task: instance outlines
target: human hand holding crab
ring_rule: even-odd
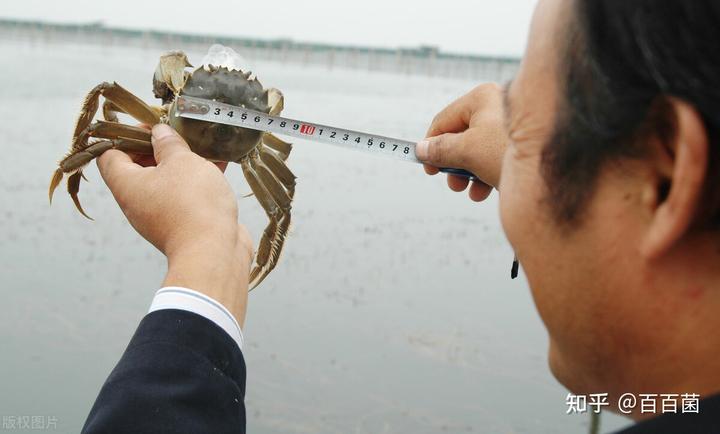
[[[144,156],[135,159],[140,163],[159,151],[151,145],[150,133],[146,128],[130,126],[119,122],[117,114],[124,113],[147,125],[168,124],[177,131],[176,135],[187,152],[180,153],[191,154],[190,150],[207,160],[203,167],[212,167],[210,160],[222,167],[231,161],[241,165],[246,179],[254,195],[267,214],[269,222],[260,239],[249,277],[251,290],[264,280],[277,264],[290,226],[292,202],[295,190],[295,176],[285,164],[292,146],[269,133],[178,117],[175,112],[176,98],[182,94],[233,104],[274,115],[280,113],[284,106],[284,95],[275,88],[265,89],[251,73],[241,71],[232,61],[237,54],[227,47],[213,46],[208,54],[214,58],[192,72],[185,69],[191,66],[184,52],[174,51],[162,55],[153,77],[153,92],[162,102],[162,106],[150,106],[115,82],[99,84],[87,94],[74,130],[71,148],[54,173],[49,188],[50,199],[66,174],[68,191],[79,211],[87,217],[79,201],[78,194],[84,166],[93,159],[113,150],[114,161],[119,161],[121,151]],[[160,168],[166,163],[158,161],[157,173],[166,173],[167,179],[155,178],[154,182],[167,186],[169,178],[188,185],[196,181],[189,172],[181,175]],[[131,215],[153,213],[155,204],[150,203],[141,208],[131,207]],[[151,196],[161,201],[166,198],[155,194],[158,187],[153,183],[142,184]],[[215,225],[214,217],[206,212],[206,220],[201,226]],[[105,120],[93,121],[99,108]],[[199,195],[212,196],[215,190],[209,189]],[[139,174],[128,166],[125,175]],[[144,234],[150,241],[163,251],[161,246]],[[183,155],[183,159],[189,161],[195,157]],[[127,180],[128,184],[139,186],[137,182]],[[199,208],[201,204],[207,197],[194,204]],[[126,154],[125,164],[132,160]],[[105,101],[100,105],[101,96]]]
[[[97,161],[100,172],[128,220],[138,233],[167,256],[168,270],[163,286],[176,286],[192,288],[213,298],[228,308],[242,326],[245,315],[250,268],[253,256],[252,241],[245,227],[238,223],[238,210],[234,194],[228,182],[216,165],[192,152],[186,142],[168,126],[160,124],[152,129],[152,143],[154,159],[111,149],[102,154]]]

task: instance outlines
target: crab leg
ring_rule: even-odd
[[[262,235],[257,251],[255,260],[256,266],[251,270],[250,279],[250,289],[255,288],[274,269],[280,256],[291,221],[290,209],[295,190],[295,177],[284,162],[288,157],[293,146],[269,133],[265,133],[262,137],[262,144],[259,148],[259,152],[255,152],[241,162],[243,170],[251,188],[268,215],[269,223]],[[279,114],[284,106],[284,96],[279,90],[273,88],[267,91],[271,115]]]
[[[274,201],[280,208],[283,212],[289,213],[294,193],[294,178],[292,181],[293,191],[288,191],[276,176],[263,162],[259,157],[257,153],[251,156],[250,164],[251,164],[263,185]],[[289,176],[293,176],[291,172]]]
[[[280,139],[274,135],[270,133],[264,133],[262,137],[262,141],[264,145],[271,149],[275,150],[279,154],[282,161],[286,161],[292,149],[292,145],[291,144]]]
[[[255,154],[241,161],[243,172],[253,192],[268,215],[269,222],[262,235],[256,254],[255,265],[250,274],[250,289],[256,287],[274,268],[279,258],[290,223],[290,207],[294,191],[286,191],[282,184]]]
[[[121,113],[128,114],[125,110],[121,108],[111,101],[112,100],[105,99],[102,107],[103,117],[106,121],[113,122],[119,122],[117,115],[117,113]],[[151,109],[157,113],[158,113],[161,119],[165,116],[167,116],[167,106],[150,106]]]
[[[98,121],[85,129],[79,136],[82,140],[85,146],[79,147],[73,146],[68,154],[60,161],[59,166],[52,179],[49,189],[50,202],[52,199],[52,194],[62,178],[63,173],[69,173],[77,170],[81,170],[83,166],[109,148],[97,145],[103,142],[88,144],[88,139],[92,137],[108,139],[126,139],[124,143],[143,143],[149,146],[150,154],[152,154],[152,149],[150,144],[151,134],[147,129],[112,122]],[[145,153],[144,147],[139,150],[134,152]]]
[[[257,275],[263,270],[263,265],[267,263],[272,249],[269,241],[273,239],[278,230],[278,221],[282,214],[282,212],[272,198],[267,190],[262,184],[257,174],[251,165],[249,156],[240,161],[243,173],[252,191],[267,214],[269,221],[260,240],[255,259],[256,264],[251,271],[250,278],[250,291],[260,282],[255,282]]]
[[[67,156],[61,161],[50,182],[49,195],[51,202],[53,193],[61,181],[65,173],[71,173],[68,182],[68,190],[79,211],[87,217],[81,206],[77,197],[83,166],[110,148],[125,149],[132,152],[153,154],[150,142],[150,133],[144,129],[117,123],[117,112],[125,113],[146,124],[153,125],[160,122],[164,110],[160,107],[152,107],[116,83],[103,82],[95,87],[86,95],[74,130],[71,148]],[[111,122],[99,121],[91,123],[99,108],[100,95],[104,97],[103,116]],[[93,137],[112,140],[92,143],[87,142]]]
[[[282,140],[270,133],[265,133],[263,136],[263,144],[276,151],[280,154],[282,161],[286,161],[292,148],[291,144]],[[276,115],[280,113],[284,107],[284,97],[281,91],[275,88],[271,88],[266,91],[268,96],[268,103],[270,108],[269,115]]]
[[[292,201],[294,194],[294,175],[288,173],[292,189],[286,189],[274,172],[267,168],[256,152],[251,157],[250,163],[254,169],[263,185],[270,194],[282,213],[278,222],[276,230],[271,235],[268,239],[264,250],[262,240],[258,250],[258,255],[257,268],[251,272],[250,278],[253,287],[257,286],[275,267],[281,253],[290,224],[291,218],[290,214]],[[264,233],[264,238],[268,235]]]
[[[153,149],[150,140],[143,140],[122,137],[111,140],[104,140],[98,141],[89,145],[84,149],[72,152],[59,163],[59,167],[55,172],[52,178],[49,189],[49,199],[52,204],[52,197],[55,190],[62,180],[65,173],[71,173],[67,183],[69,193],[76,207],[81,214],[87,218],[92,220],[83,209],[78,198],[80,179],[84,177],[82,173],[82,168],[88,163],[110,149],[117,149],[125,152],[148,155],[153,155]]]
[[[106,99],[103,104],[102,109],[104,119],[111,122],[119,122],[117,115],[117,113],[124,113],[126,112],[110,100]]]
[[[115,122],[111,122],[98,120],[81,133],[80,137],[87,141],[90,137],[111,139],[123,137],[146,141],[150,141],[151,136],[151,132],[144,128],[132,126]]]
[[[264,148],[261,148],[260,153],[260,158],[262,162],[274,175],[282,184],[287,191],[288,195],[292,198],[294,194],[296,182],[296,176],[292,173],[283,160],[278,157],[276,153]]]
[[[80,114],[76,123],[73,139],[72,149],[81,148],[86,144],[78,139],[81,134],[87,129],[98,110],[99,104],[99,98],[101,95],[123,111],[139,121],[149,125],[153,125],[160,122],[160,109],[151,107],[115,82],[111,83],[103,82],[91,90],[86,96],[82,106]]]
[[[129,138],[120,138],[111,140],[103,140],[93,143],[85,149],[67,156],[60,162],[59,173],[71,173],[82,169],[88,163],[110,149],[115,149],[131,153],[147,155],[153,155],[153,150],[150,140],[140,140]]]
[[[284,96],[281,91],[275,88],[271,88],[267,90],[268,98],[268,103],[270,107],[269,115],[277,115],[283,110],[284,106]]]

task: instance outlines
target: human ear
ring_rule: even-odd
[[[655,186],[650,186],[654,204],[649,228],[642,242],[641,251],[646,258],[653,259],[660,257],[682,239],[694,223],[702,199],[709,158],[709,143],[707,131],[702,117],[692,105],[671,97],[669,102],[675,117],[673,136],[659,139],[654,158],[656,162]]]

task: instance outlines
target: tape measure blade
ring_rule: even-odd
[[[415,163],[420,163],[415,154],[415,143],[408,141],[388,137],[294,119],[270,115],[266,113],[218,102],[183,95],[178,98],[176,106],[176,115],[187,118],[230,125],[283,135],[310,141],[317,141],[382,156]]]

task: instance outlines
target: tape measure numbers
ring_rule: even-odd
[[[416,163],[422,163],[417,158],[415,152],[415,143],[408,141],[393,138],[283,117],[270,115],[266,113],[215,101],[186,96],[178,96],[176,103],[177,115],[181,117],[229,125],[285,135],[302,139],[321,142],[404,161]],[[442,168],[441,171],[469,178],[476,179],[473,174],[461,169]]]

